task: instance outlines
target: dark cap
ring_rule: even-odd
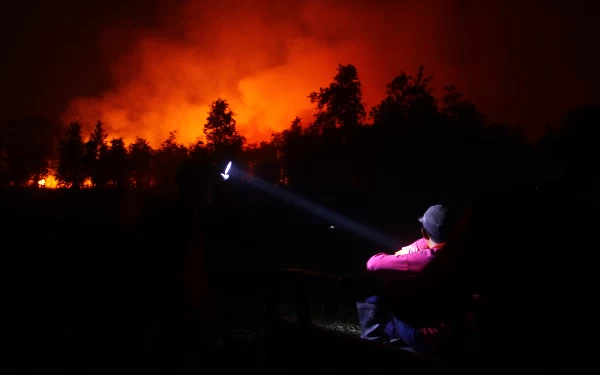
[[[449,224],[449,220],[448,209],[442,205],[435,205],[430,207],[429,207],[422,217],[418,219],[422,224],[423,228],[432,236],[440,238],[440,237],[445,238],[447,235]]]

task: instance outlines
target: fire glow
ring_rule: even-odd
[[[294,2],[256,1],[214,5],[198,0],[191,0],[180,8],[166,12],[162,28],[145,33],[138,30],[106,30],[106,40],[100,42],[110,56],[117,35],[134,32],[131,42],[126,54],[114,52],[108,72],[113,79],[113,87],[101,94],[73,99],[62,119],[66,124],[79,119],[86,134],[98,119],[105,123],[110,137],[123,137],[127,143],[133,142],[136,136],[146,138],[153,147],[158,147],[172,129],[177,131],[179,141],[187,145],[202,136],[210,103],[219,98],[226,99],[235,113],[239,132],[250,142],[268,141],[272,133],[284,130],[297,115],[306,123],[310,122],[315,109],[306,96],[330,84],[339,64],[352,64],[357,67],[363,85],[365,102],[369,106],[377,104],[385,96],[385,87],[401,70],[414,71],[423,64],[445,82],[448,68],[435,64],[435,50],[424,47],[431,38],[426,28],[411,30],[416,20],[424,17],[421,6],[389,5],[385,12],[354,4],[316,1]],[[390,30],[393,30],[394,44],[412,46],[410,53],[389,53]],[[403,28],[398,30],[396,18],[383,19],[381,15],[399,12],[403,14]],[[451,77],[449,82],[460,84]]]

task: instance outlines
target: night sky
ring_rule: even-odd
[[[88,130],[98,118],[105,121],[112,136],[143,136],[156,143],[165,138],[169,130],[178,129],[183,140],[190,141],[200,134],[210,103],[218,97],[226,98],[237,115],[239,129],[251,141],[267,140],[273,130],[283,130],[297,114],[308,119],[313,108],[306,95],[330,83],[339,63],[356,65],[361,77],[368,107],[376,104],[384,97],[385,85],[403,70],[414,75],[421,64],[433,76],[436,95],[444,85],[453,83],[492,120],[522,125],[534,136],[547,121],[556,120],[562,113],[577,106],[600,103],[600,58],[598,48],[600,16],[593,1],[370,1],[314,1],[139,1],[109,0],[84,2],[67,0],[51,1],[34,0],[11,3],[3,8],[3,120],[29,116],[43,116],[64,123],[78,118]]]

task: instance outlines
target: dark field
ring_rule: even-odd
[[[329,229],[330,222],[313,216],[243,184],[230,184],[222,189],[200,230],[203,234],[218,334],[215,341],[194,339],[195,328],[174,306],[179,290],[170,286],[169,261],[183,236],[172,210],[177,195],[108,191],[4,191],[1,196],[2,222],[2,299],[1,352],[5,354],[0,369],[3,374],[52,372],[57,373],[194,373],[209,369],[248,371],[267,368],[267,355],[264,346],[266,287],[270,272],[287,268],[305,268],[338,275],[351,275],[361,271],[370,254],[385,250],[342,229]],[[427,206],[436,202],[430,193],[413,194],[406,201],[388,202],[346,200],[342,197],[321,197],[331,208],[393,236],[402,244],[412,242],[419,234],[417,218]],[[341,299],[332,288],[314,291],[313,317],[319,325],[355,336],[358,330],[353,301]],[[567,304],[557,296],[552,302],[553,313],[541,319],[535,330],[545,329]],[[279,285],[284,299],[283,313],[294,317],[292,287]],[[584,203],[580,197],[559,207],[575,207]],[[545,245],[544,250],[548,255],[555,250]],[[546,258],[556,268],[557,258]],[[546,283],[538,280],[532,288]],[[557,280],[547,285],[560,285]]]
[[[22,190],[5,190],[1,194],[2,224],[2,352],[8,354],[2,364],[3,373],[54,371],[58,373],[103,373],[107,371],[146,373],[154,373],[178,366],[185,368],[212,366],[252,368],[252,363],[264,364],[263,340],[267,273],[289,267],[313,269],[345,276],[363,270],[367,257],[383,249],[339,228],[329,229],[330,222],[316,217],[243,184],[230,185],[221,190],[203,228],[210,278],[219,325],[217,342],[193,344],[180,332],[193,331],[170,308],[169,294],[179,292],[168,288],[164,269],[183,234],[171,216],[177,195],[112,191]],[[335,197],[329,207],[351,213],[359,221],[381,229],[407,243],[417,238],[419,228],[415,219],[430,202],[406,204],[400,215],[395,212],[389,202],[382,202],[379,206],[354,200],[354,207],[344,207],[341,197]],[[343,305],[335,314],[320,318],[320,324],[355,334],[357,327],[352,304]],[[314,313],[321,316],[324,309],[315,305]],[[233,355],[242,357],[235,361],[228,360]],[[336,299],[334,293],[325,299]]]

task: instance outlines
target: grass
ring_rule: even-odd
[[[353,336],[360,336],[360,329],[358,325],[350,323],[337,321],[333,321],[323,320],[325,321],[318,320],[314,320],[314,324],[323,328],[324,328]]]

